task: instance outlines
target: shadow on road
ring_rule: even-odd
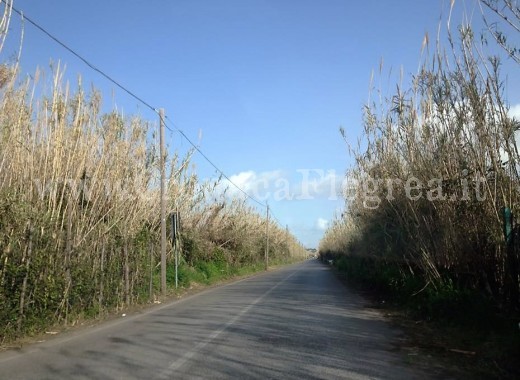
[[[170,378],[245,379],[249,378],[298,379],[316,378],[331,379],[390,379],[433,378],[433,371],[426,372],[416,367],[398,347],[403,334],[389,326],[379,313],[364,307],[364,300],[346,289],[334,276],[327,267],[316,261],[308,262],[211,290],[182,302],[113,325],[92,330],[75,337],[60,339],[32,347],[20,353],[0,356],[0,378],[39,378],[56,379],[83,378],[87,379]]]

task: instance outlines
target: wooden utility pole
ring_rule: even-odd
[[[175,262],[175,288],[178,289],[178,272],[179,254],[180,226],[180,215],[178,211],[171,214],[171,223],[172,245],[174,254]]]
[[[285,243],[287,251],[287,255],[286,259],[289,259],[290,255],[289,237],[289,231],[288,224],[286,224],[286,230]]]
[[[269,260],[269,205],[267,205],[266,218],[266,241],[265,260],[265,268],[266,272],[268,270]]]
[[[160,207],[161,229],[161,291],[164,296],[166,293],[166,226],[165,197],[165,153],[164,130],[164,109],[159,109],[160,125]]]
[[[153,279],[154,261],[153,244],[152,240],[149,241],[150,261],[150,269],[149,288],[149,300],[153,300]]]

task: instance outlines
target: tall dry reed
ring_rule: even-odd
[[[508,102],[504,97],[504,81],[499,56],[486,54],[486,44],[467,23],[460,25],[456,33],[450,29],[448,20],[447,48],[439,40],[407,88],[398,85],[395,93],[378,104],[374,101],[366,105],[364,116],[364,149],[353,151],[355,163],[347,175],[353,185],[345,214],[330,227],[320,245],[320,251],[325,255],[339,254],[358,255],[391,261],[399,260],[414,274],[422,276],[429,287],[448,281],[463,289],[472,289],[493,298],[498,304],[519,306],[519,249],[506,247],[503,225],[503,208],[511,208],[514,215],[520,215],[518,130],[519,122],[508,114]],[[425,39],[424,51],[430,50],[429,41]]]

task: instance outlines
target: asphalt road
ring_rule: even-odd
[[[432,373],[422,368],[414,368],[406,353],[398,349],[402,333],[389,325],[376,311],[365,308],[363,299],[347,290],[327,267],[315,260],[306,262],[208,290],[176,302],[79,331],[63,333],[50,340],[0,354],[0,379],[283,379],[427,379]]]

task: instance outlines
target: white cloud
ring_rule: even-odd
[[[246,172],[241,172],[241,173],[230,176],[230,180],[239,187],[245,191],[249,190],[253,184],[257,175],[254,171],[244,171]]]
[[[514,117],[515,119],[520,120],[520,104],[517,104],[509,108],[509,112],[508,113],[510,117]]]
[[[328,226],[329,222],[328,220],[322,218],[318,218],[316,225],[319,230],[326,230]]]
[[[508,116],[517,119],[515,120],[520,120],[520,104],[513,105],[515,106],[510,107],[508,112]],[[511,160],[507,152],[502,148],[500,148],[500,159],[504,162]],[[515,139],[514,143],[518,147],[520,140],[520,131],[515,131],[514,134]]]
[[[326,198],[333,200],[341,196],[341,185],[345,175],[340,175],[334,170],[312,169],[300,169],[296,171],[299,173],[301,180],[293,185],[293,191],[296,199],[303,200],[321,198],[321,199]]]
[[[257,172],[253,170],[244,171],[228,177],[231,181],[250,196],[261,202],[268,201],[275,201],[308,200],[323,199],[336,200],[342,197],[342,188],[344,177],[332,169],[327,170],[323,169],[300,169],[291,175],[281,170],[274,170],[262,172]],[[228,196],[244,196],[241,191],[224,179],[218,186],[222,193],[225,191]]]
[[[258,173],[252,170],[251,170],[232,175],[229,178],[234,184],[258,201],[265,201],[270,195],[274,183],[279,179],[283,177],[283,174],[281,170],[266,171]],[[240,196],[243,195],[241,191],[224,179],[221,186],[228,189],[228,193],[231,195],[236,195]]]

